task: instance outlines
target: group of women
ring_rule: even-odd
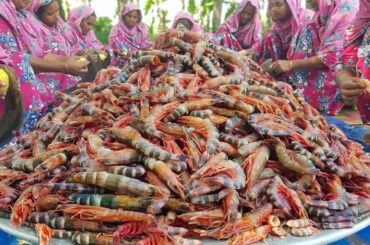
[[[182,12],[178,13],[171,28],[188,30],[201,34],[209,41],[252,57],[255,61],[267,68],[268,72],[276,78],[291,84],[302,91],[306,99],[323,114],[335,115],[343,108],[344,104],[357,104],[364,123],[370,121],[370,102],[364,79],[370,79],[370,0],[307,0],[308,8],[302,8],[301,0],[269,0],[268,15],[274,23],[263,37],[260,16],[259,0],[242,0],[234,11],[218,29],[216,33],[205,33],[192,15]],[[59,17],[59,7],[56,0],[0,0],[0,62],[13,68],[19,79],[25,106],[23,133],[29,130],[54,101],[53,92],[62,91],[76,84],[80,75],[86,73],[89,62],[85,59],[79,59],[90,51],[103,52],[111,54],[124,51],[130,52],[151,47],[151,43],[148,39],[148,29],[142,21],[142,12],[136,4],[129,3],[122,7],[119,17],[119,23],[113,27],[109,37],[109,44],[105,46],[98,41],[92,29],[96,21],[95,11],[86,5],[70,10],[66,23]],[[112,58],[111,65],[121,65],[122,59],[118,56]],[[2,102],[0,98],[0,114],[2,110]]]

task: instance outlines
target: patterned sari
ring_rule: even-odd
[[[342,109],[344,104],[341,100],[339,90],[334,78],[338,56],[342,53],[344,36],[346,30],[349,24],[353,20],[358,7],[358,0],[319,0],[319,10],[315,15],[311,23],[301,28],[295,36],[289,49],[287,60],[303,59],[318,56],[325,65],[325,69],[294,69],[287,80],[297,88],[302,90],[306,100],[323,114],[335,115]]]
[[[301,4],[300,0],[286,0],[287,3],[292,13],[292,17],[288,20],[284,22],[277,21],[273,23],[272,27],[270,29],[266,34],[265,38],[260,41],[260,42],[253,46],[252,51],[252,55],[256,58],[258,63],[261,64],[268,59],[272,59],[272,61],[281,60],[286,60],[287,56],[286,55],[293,38],[300,26],[302,26],[310,22],[314,13],[313,11],[301,8]],[[269,3],[270,6],[270,0]]]
[[[260,42],[262,37],[261,35],[262,27],[259,15],[259,5],[257,0],[242,0],[239,4],[236,10],[226,19],[225,23],[220,26],[215,35],[214,39],[216,43],[225,47],[238,51],[251,48],[254,44]],[[240,25],[240,14],[246,6],[249,1],[256,9],[256,12],[253,18],[248,23],[243,26]]]

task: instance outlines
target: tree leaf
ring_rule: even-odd
[[[188,8],[188,12],[192,14],[195,14],[196,10],[196,7],[195,0],[189,0],[188,5],[189,3]]]
[[[232,1],[228,3],[230,4],[229,5],[225,15],[225,19],[230,16],[232,12],[234,12],[237,7],[237,2],[233,1]]]
[[[154,0],[146,0],[144,10],[145,14],[148,14],[149,10],[154,6],[155,6],[155,4]]]

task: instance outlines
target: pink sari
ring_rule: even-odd
[[[226,20],[217,31],[215,37],[215,42],[220,45],[222,45],[233,50],[239,51],[244,49],[248,49],[258,42],[260,42],[262,37],[261,35],[262,27],[261,22],[259,16],[259,5],[257,0],[242,0],[239,4],[237,8]],[[256,9],[256,13],[250,22],[243,26],[240,26],[240,14],[246,6],[249,1]]]
[[[292,44],[288,52],[287,60],[302,59],[309,58],[318,55],[327,68],[318,70],[316,69],[309,70],[299,69],[294,70],[289,76],[289,82],[299,89],[303,90],[306,100],[322,113],[331,115],[335,115],[342,109],[344,104],[341,102],[340,95],[337,85],[334,79],[335,71],[335,67],[337,63],[338,57],[342,52],[343,48],[344,33],[349,24],[353,20],[358,7],[356,4],[357,0],[319,0],[319,10],[313,18],[313,22],[301,28],[293,39]]]
[[[367,30],[365,34],[358,51],[358,61],[356,66],[358,71],[360,72],[362,78],[370,80],[370,25],[368,25]],[[370,123],[370,95],[367,91],[361,96],[359,97],[358,101],[357,106],[360,112],[362,120],[365,123]]]
[[[54,27],[50,27],[45,24],[35,16],[39,21],[40,25],[39,25],[41,37],[44,42],[43,49],[48,53],[52,53],[58,55],[62,55],[66,56],[71,55],[71,47],[67,41],[64,34],[67,28],[67,24],[59,17],[55,26]],[[43,6],[49,5],[53,0],[34,0],[30,10],[30,12],[36,14],[39,9]]]
[[[344,41],[344,50],[338,65],[337,69],[342,69],[344,68],[349,69],[356,73],[364,79],[370,80],[370,2],[366,0],[360,0],[360,6],[359,10],[356,14],[356,18],[350,25],[345,34]],[[363,123],[370,123],[370,94],[366,92],[359,97],[357,104],[358,109],[361,115]]]
[[[64,35],[67,25],[59,16],[57,23],[54,27],[50,27],[45,24],[35,16],[37,28],[39,29],[40,36],[39,37],[43,44],[42,46],[43,53],[49,53],[62,56],[69,56],[72,54],[71,47],[68,42]],[[80,79],[79,77],[66,74],[62,73],[38,73],[37,76],[41,79],[47,81],[53,93],[56,91],[63,91],[71,87],[75,86]],[[34,0],[30,10],[32,13],[36,14],[40,7],[50,4],[53,0]]]
[[[301,0],[286,0],[287,3],[292,13],[292,17],[285,22],[279,22],[281,21],[274,22],[264,39],[253,47],[252,54],[258,59],[258,63],[262,64],[266,59],[272,59],[272,61],[281,60],[286,60],[286,55],[292,40],[297,31],[298,31],[299,27],[308,24],[311,20],[314,12],[310,10],[301,8]]]
[[[10,66],[14,69],[18,77],[23,98],[25,112],[21,132],[25,133],[32,129],[36,122],[43,114],[46,110],[48,105],[52,99],[51,92],[48,84],[37,78],[32,68],[29,63],[30,55],[30,50],[38,48],[38,43],[31,43],[32,41],[37,42],[29,34],[26,30],[33,30],[26,28],[31,28],[30,22],[28,22],[29,14],[23,10],[17,11],[12,1],[10,0],[0,0],[0,41],[0,62]],[[4,101],[0,99],[0,114],[2,114],[4,107]]]
[[[200,25],[199,24],[194,18],[191,14],[184,12],[179,12],[176,16],[172,25],[172,28],[175,29],[177,25],[178,20],[183,19],[189,20],[192,24],[192,27],[190,31],[192,31],[198,33],[203,34],[204,32]]]
[[[82,21],[90,16],[94,13],[93,9],[87,6],[81,6],[70,10],[67,20],[68,26],[65,33],[65,36],[72,48],[71,51],[74,54],[81,50],[95,49],[100,50],[104,49],[104,45],[97,39],[93,30],[84,35],[80,27]]]
[[[137,11],[140,12],[140,16],[142,16],[140,8],[136,4],[130,3],[126,3],[123,7],[120,13],[119,19],[119,23],[114,26],[110,34],[109,39],[109,45],[111,49],[116,50],[120,50],[133,52],[142,48],[147,48],[151,47],[151,43],[147,40],[148,36],[148,32],[147,28],[140,18],[138,23],[131,29],[127,27],[122,18],[127,14],[133,11]]]
[[[356,14],[356,18],[349,26],[345,33],[344,40],[344,45],[343,43],[344,50],[342,55],[339,59],[339,63],[348,66],[352,69],[356,66],[358,49],[370,23],[370,2],[366,0],[360,0],[360,6],[359,10]]]

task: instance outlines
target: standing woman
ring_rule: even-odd
[[[335,78],[340,91],[342,101],[348,104],[356,104],[361,116],[362,121],[367,124],[370,123],[370,95],[368,90],[366,89],[367,85],[362,79],[370,80],[370,2],[366,0],[360,0],[360,7],[355,19],[347,30],[344,40],[344,47],[343,54],[339,63],[337,66],[337,72]]]
[[[261,22],[259,16],[259,7],[258,0],[242,0],[238,5],[237,9],[226,19],[225,23],[220,26],[215,35],[214,39],[216,43],[223,46],[237,51],[249,49],[256,43],[261,41],[262,36],[261,35],[262,27]]]
[[[268,59],[272,59],[274,61],[281,59],[286,59],[286,55],[292,40],[299,28],[301,26],[309,23],[314,13],[313,11],[301,8],[301,0],[269,0],[269,10],[271,14],[271,17],[274,23],[263,40],[253,47],[251,52],[252,56],[257,62],[261,64]]]
[[[331,115],[335,115],[341,110],[343,106],[337,85],[334,79],[335,69],[339,55],[342,53],[344,36],[346,30],[352,20],[353,20],[358,9],[358,0],[318,0],[318,8],[313,19],[312,23],[302,27],[295,37],[289,50],[287,60],[281,60],[277,61],[271,65],[271,73],[285,73],[289,75],[288,82],[297,88],[302,90],[306,100],[322,113]]]
[[[67,25],[61,18],[59,14],[59,6],[57,0],[34,0],[30,10],[35,16],[38,21],[39,25],[39,29],[40,37],[42,40],[43,45],[41,47],[44,53],[55,54],[55,55],[66,56],[72,55],[71,48],[67,40],[64,35],[65,30],[66,32]],[[42,79],[46,79],[50,87],[54,91],[63,91],[77,84],[79,77],[66,74],[62,73],[39,73],[38,76],[42,76],[41,80]]]
[[[123,7],[120,13],[119,19],[119,23],[114,26],[110,34],[109,39],[109,47],[115,51],[120,51],[133,52],[143,48],[147,48],[151,47],[151,43],[147,41],[148,36],[148,32],[147,28],[143,22],[142,24],[142,15],[141,11],[137,5],[133,3],[126,3]]]
[[[67,19],[68,27],[65,34],[68,41],[72,48],[72,53],[81,55],[85,54],[87,50],[103,50],[104,46],[96,37],[94,32],[92,29],[96,22],[96,15],[93,9],[87,6],[82,6],[78,7],[71,10],[70,11]]]

